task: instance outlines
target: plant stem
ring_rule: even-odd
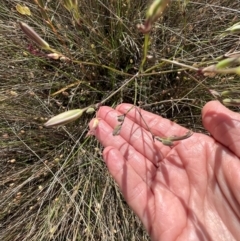
[[[138,71],[136,74],[129,79],[115,91],[106,98],[99,103],[102,104],[104,103],[117,93],[123,88],[127,85],[140,74],[139,73]]]
[[[142,60],[139,70],[140,73],[144,72],[143,71],[143,67],[146,61],[148,49],[149,43],[149,33],[147,33],[146,35],[145,33],[144,43],[143,56]]]

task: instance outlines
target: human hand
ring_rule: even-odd
[[[204,127],[210,132],[211,136],[195,133],[190,138],[174,143],[173,147],[165,146],[160,142],[154,141],[145,124],[146,123],[154,135],[161,136],[185,135],[188,129],[154,114],[141,110],[142,119],[138,111],[134,108],[127,114],[120,133],[117,137],[112,135],[113,129],[119,123],[116,117],[127,112],[132,105],[126,104],[121,104],[115,110],[109,107],[101,107],[96,116],[100,119],[97,129],[92,130],[93,120],[90,124],[90,129],[105,148],[103,153],[103,157],[111,174],[118,184],[127,202],[143,223],[152,240],[170,241],[213,240],[240,240],[240,119],[240,115],[226,108],[216,101],[211,101],[203,108],[202,115]]]

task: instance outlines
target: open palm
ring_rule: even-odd
[[[127,104],[121,104],[115,110],[109,107],[101,107],[97,114],[100,121],[97,128],[92,131],[105,148],[103,156],[110,172],[118,184],[127,202],[142,221],[152,240],[170,241],[175,240],[191,241],[202,240],[240,240],[240,119],[240,115],[229,110],[216,101],[212,101],[203,108],[203,124],[210,133],[212,137],[202,134],[194,133],[190,138],[174,143],[173,147],[166,146],[157,141],[153,141],[152,134],[163,137],[185,135],[188,129],[161,117],[142,110],[137,111],[135,107],[128,113],[119,135],[112,136],[113,129],[118,123],[117,116],[124,114],[132,106]],[[90,129],[94,123],[90,122]],[[152,135],[148,130],[151,129]]]

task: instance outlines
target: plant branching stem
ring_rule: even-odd
[[[139,73],[138,71],[136,74],[129,79],[115,91],[106,98],[99,103],[102,104],[104,103],[117,93],[123,88],[127,85],[134,79],[137,77],[138,77]]]

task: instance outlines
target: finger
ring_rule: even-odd
[[[126,117],[121,128],[120,135],[127,142],[136,150],[156,165],[165,157],[170,150],[170,148],[161,144],[160,142],[153,140],[152,134],[134,122],[127,117]],[[121,113],[109,107],[103,107],[98,111],[97,116],[108,123],[114,129],[119,123],[117,118]],[[114,143],[114,139],[113,140]]]
[[[160,116],[141,109],[136,107],[132,108],[129,112],[129,109],[133,106],[129,104],[121,104],[115,109],[118,111],[122,114],[127,113],[128,118],[129,118],[144,128],[148,130],[150,129],[153,134],[157,136],[163,137],[178,136],[185,135],[188,130],[185,128],[171,121]]]
[[[204,126],[217,141],[221,143],[227,147],[232,151],[239,157],[240,157],[240,150],[239,146],[240,142],[240,115],[230,110],[217,101],[211,101],[205,105],[202,111],[202,115],[203,123]]]
[[[100,120],[98,126],[95,130],[94,134],[104,147],[108,147],[110,146],[115,148],[118,149],[121,154],[128,162],[128,164],[132,166],[132,168],[141,179],[146,182],[146,183],[151,182],[153,176],[156,171],[156,168],[154,164],[148,159],[139,152],[123,138],[119,135],[117,136],[113,136],[112,133],[113,129],[108,124],[105,120]],[[91,131],[91,126],[93,122],[92,120],[90,123],[90,129]]]
[[[121,152],[113,147],[106,147],[103,153],[103,156],[107,166],[111,174],[115,180],[118,184],[123,194],[125,199],[131,208],[140,218],[144,222],[145,227],[149,227],[148,220],[143,218],[145,216],[146,208],[144,207],[150,206],[154,206],[154,201],[153,194],[149,187],[135,171],[129,163],[123,156]]]

